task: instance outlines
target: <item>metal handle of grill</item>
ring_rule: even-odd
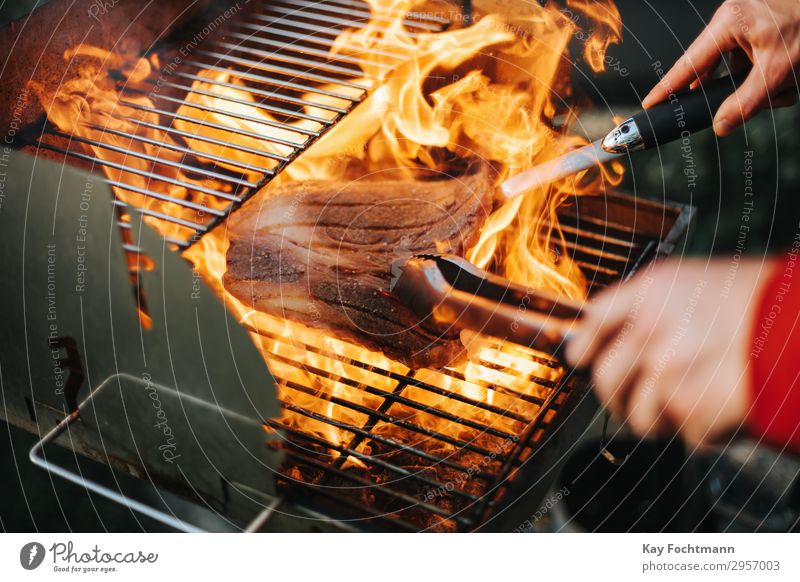
[[[69,430],[72,425],[80,420],[80,410],[75,410],[63,419],[52,429],[41,438],[29,451],[29,458],[33,464],[49,472],[110,500],[177,530],[189,533],[207,531],[187,523],[175,516],[127,496],[110,488],[88,479],[62,466],[47,460],[43,448],[54,441]]]
[[[72,412],[60,421],[38,441],[32,447],[29,452],[29,459],[34,465],[127,508],[177,530],[189,533],[199,533],[207,530],[185,521],[172,514],[130,497],[118,491],[89,479],[84,476],[47,459],[43,448],[53,443],[61,436],[69,433],[70,428],[81,420],[81,410],[91,403],[93,398],[99,394],[118,377],[127,375],[121,372],[106,379]],[[243,528],[244,532],[259,532],[275,513],[278,507],[284,500],[283,496],[277,496],[268,504]]]

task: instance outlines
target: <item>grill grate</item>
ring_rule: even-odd
[[[246,11],[230,19],[203,39],[194,50],[134,83],[120,78],[121,100],[107,124],[87,124],[91,137],[68,135],[48,125],[45,136],[37,140],[37,146],[77,159],[117,178],[105,178],[116,190],[142,197],[143,205],[116,201],[121,210],[138,212],[162,226],[168,242],[185,249],[220,223],[332,127],[366,96],[374,80],[362,77],[359,57],[328,54],[338,35],[345,29],[364,28],[370,17],[368,5],[360,0],[272,0],[251,2]],[[411,34],[444,30],[450,22],[431,14],[404,21]],[[379,51],[386,68],[392,68],[401,58],[386,51]],[[165,132],[170,141],[148,139],[146,131]],[[127,124],[136,131],[116,129],[115,122]],[[228,153],[206,151],[206,144]],[[255,112],[267,113],[271,119],[256,116]],[[208,100],[226,105],[222,108],[209,104]]]
[[[422,529],[466,531],[476,529],[496,510],[514,475],[540,446],[566,400],[585,385],[582,380],[570,375],[550,356],[518,346],[494,343],[473,363],[473,376],[489,380],[469,382],[459,370],[398,370],[391,366],[370,365],[319,344],[308,343],[252,327],[248,328],[268,342],[265,354],[282,392],[284,410],[319,424],[320,431],[298,430],[288,418],[269,421],[269,426],[286,434],[281,446],[289,458],[281,481],[293,502],[329,515],[339,511],[339,519],[352,520],[362,528],[418,531]],[[563,211],[567,252],[585,257],[582,262],[595,290],[630,274],[655,251],[658,240],[603,221],[586,221]],[[342,443],[318,435],[327,425],[348,436]],[[319,358],[319,366],[307,365],[309,352]],[[470,396],[487,390],[491,398],[477,399]],[[429,422],[433,418],[443,421],[434,429]],[[331,414],[318,413],[326,402]],[[315,399],[311,407],[298,403],[304,400]]]

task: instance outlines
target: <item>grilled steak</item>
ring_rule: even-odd
[[[436,252],[463,254],[474,242],[491,208],[492,188],[488,166],[473,162],[462,176],[444,179],[360,180],[348,182],[313,181],[294,184],[275,191],[265,202],[254,201],[238,213],[231,224],[224,285],[236,298],[260,311],[333,332],[337,336],[383,353],[413,368],[446,366],[462,358],[463,347],[455,330],[439,329],[430,321],[421,321],[389,292],[391,262],[414,254]]]

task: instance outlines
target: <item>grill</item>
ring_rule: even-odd
[[[216,347],[238,356],[199,371],[192,353],[152,384],[164,403],[180,401],[192,435],[207,432],[205,446],[176,473],[114,426],[114,416],[124,413],[137,438],[150,441],[147,403],[127,401],[143,380],[112,370],[78,370],[93,381],[89,399],[41,443],[45,445],[74,425],[78,415],[88,430],[68,445],[123,471],[146,476],[160,485],[200,499],[241,521],[252,518],[254,506],[263,510],[249,529],[279,528],[282,514],[297,518],[286,527],[297,528],[299,521],[334,524],[337,529],[425,531],[512,530],[534,511],[568,451],[595,411],[586,379],[567,371],[550,355],[519,347],[487,345],[474,363],[474,382],[455,370],[412,370],[394,363],[352,356],[363,349],[338,341],[290,337],[255,326],[219,316],[209,333],[233,343]],[[35,146],[118,176],[97,178],[115,189],[165,203],[158,211],[115,201],[114,222],[125,231],[123,250],[157,257],[158,247],[127,213],[176,226],[180,234],[166,241],[184,250],[224,220],[367,96],[372,80],[361,78],[356,57],[327,54],[342,29],[363,27],[370,16],[366,5],[356,0],[255,2],[207,36],[177,67],[161,67],[160,76],[124,84],[121,106],[155,117],[119,116],[135,126],[167,132],[175,141],[151,144],[143,135],[99,125],[91,129],[129,141],[128,147],[63,134],[50,125],[31,142]],[[560,210],[566,250],[584,271],[594,290],[631,275],[644,263],[670,253],[689,223],[689,208],[648,202],[618,193],[601,198],[576,198]],[[274,120],[267,124],[235,108],[231,111],[195,104],[190,98],[194,81],[250,93],[256,100],[243,103],[227,95],[223,101],[269,112]],[[62,400],[32,388],[23,405],[5,415],[15,423],[37,430],[60,418]],[[186,300],[170,285],[162,285],[164,309],[153,309],[153,317],[171,317],[180,339],[167,338],[167,344],[190,345],[207,354],[210,350],[183,335],[187,314],[178,304]],[[223,461],[209,462],[207,450],[229,441],[228,429],[258,448],[267,434],[266,459],[261,467],[245,454],[223,451]],[[288,135],[266,139],[270,148],[257,149],[213,137],[219,130],[248,139],[264,140],[239,122],[266,124]],[[282,417],[271,403],[270,377],[244,330],[257,335],[281,396]],[[447,19],[417,14],[405,24],[416,33],[446,29]],[[251,164],[197,149],[200,143],[236,148],[255,157]],[[213,387],[238,383],[256,387],[267,403],[252,406],[252,389],[242,396],[233,387],[220,397]],[[162,252],[164,276],[183,273],[183,285],[191,285],[188,268]],[[150,187],[156,181],[187,190],[189,196],[175,197]],[[147,166],[107,161],[101,152],[115,150]],[[191,221],[171,214],[170,208],[195,210],[204,220]],[[304,418],[320,429],[315,432],[298,429],[291,418]],[[339,443],[321,436],[328,428],[346,436]],[[206,479],[208,461],[224,483]],[[135,96],[148,95],[156,106],[142,105]],[[220,309],[208,303],[201,312],[209,317]],[[208,403],[221,413],[220,419],[208,418]],[[163,155],[146,154],[146,146],[157,146]],[[141,510],[127,498],[115,499]],[[21,366],[4,362],[3,370]],[[393,54],[383,54],[391,67]]]
[[[291,412],[346,432],[350,440],[339,445],[272,420],[267,423],[287,436],[280,444],[289,458],[280,483],[286,492],[321,513],[339,512],[342,519],[398,530],[470,531],[481,528],[509,529],[490,520],[506,504],[520,502],[513,490],[514,478],[529,485],[541,479],[541,472],[553,471],[552,446],[561,425],[585,399],[588,389],[586,379],[571,373],[549,355],[517,346],[495,344],[475,364],[479,376],[494,380],[470,384],[458,370],[397,370],[369,365],[311,345],[272,335],[274,352],[292,356],[267,356],[273,373],[286,394],[321,399],[361,416],[361,423],[343,422],[285,401],[282,405]],[[689,219],[685,208],[670,208],[667,223],[659,215],[665,208],[618,194],[605,199],[574,200],[575,205],[561,213],[568,249],[593,282],[593,290],[634,274],[643,263],[669,252]],[[424,419],[429,415],[443,419],[466,435],[460,438],[425,427]],[[315,387],[281,379],[287,369],[300,369],[321,382]],[[304,365],[306,352],[318,354],[321,359],[339,363],[343,374],[330,374],[331,362],[319,369]],[[336,395],[335,385],[350,387],[352,393],[372,397],[370,408]],[[493,394],[492,404],[465,395],[486,390]],[[510,432],[496,427],[498,419],[513,420],[516,430]],[[386,437],[380,430],[389,424],[404,438]],[[640,230],[630,228],[638,207]],[[440,399],[434,406],[429,405],[431,394]],[[446,454],[431,454],[431,449],[446,449]],[[649,222],[659,230],[640,228]],[[364,464],[353,469],[353,459]]]
[[[347,55],[329,56],[335,39],[343,30],[364,28],[371,17],[367,4],[358,0],[327,0],[310,2],[279,0],[272,2],[253,2],[202,39],[188,58],[177,57],[142,81],[119,83],[125,95],[118,104],[142,114],[133,117],[116,110],[114,119],[137,127],[166,132],[175,142],[157,142],[137,133],[117,130],[111,124],[87,126],[105,136],[105,140],[67,135],[48,125],[35,145],[80,160],[94,168],[119,173],[119,179],[106,180],[115,189],[165,203],[159,210],[132,207],[136,212],[174,226],[180,234],[168,240],[179,248],[186,248],[220,223],[323,135],[366,96],[375,79],[364,78],[359,66],[361,59]],[[449,20],[425,13],[404,22],[413,33],[443,31],[449,24]],[[250,165],[231,157],[196,151],[188,142],[193,140],[253,156]],[[120,163],[86,153],[83,146],[124,154],[132,163]],[[232,109],[221,109],[186,100],[188,93],[214,98],[231,105]],[[165,184],[170,189],[186,189],[188,196],[172,196],[149,186],[153,183]],[[236,107],[263,111],[279,121],[269,121],[236,111]],[[382,49],[382,68],[392,68],[400,57]],[[269,150],[236,143],[236,137],[272,146]],[[253,102],[225,94],[225,88],[249,94]],[[182,218],[186,208],[199,213],[196,221]],[[126,148],[109,143],[108,137],[130,141]],[[215,92],[191,87],[196,81],[215,87]],[[138,104],[132,96],[146,96],[155,106]],[[211,177],[219,185],[215,188],[205,187],[203,179]],[[270,137],[269,129],[278,129],[283,137]],[[234,138],[224,140],[217,137],[221,132]],[[191,200],[198,196],[205,200],[200,204]],[[207,73],[217,73],[226,78],[214,78]],[[129,211],[129,206],[120,201],[118,206]],[[148,149],[157,148],[155,154],[145,153]],[[173,172],[159,171],[166,166]]]

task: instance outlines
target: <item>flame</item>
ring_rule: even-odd
[[[567,10],[531,3],[517,16],[486,15],[469,28],[411,35],[402,20],[415,6],[415,0],[368,0],[373,16],[368,26],[340,34],[331,52],[358,58],[364,76],[358,83],[373,88],[368,98],[297,160],[286,167],[273,183],[337,177],[386,168],[441,168],[451,157],[479,157],[493,166],[498,184],[508,177],[587,142],[568,130],[577,113],[570,107],[569,46],[581,32],[586,62],[596,70],[603,69],[605,49],[620,36],[619,14],[611,1],[570,0]],[[31,82],[51,123],[72,138],[99,141],[114,149],[86,145],[95,156],[111,164],[102,169],[116,184],[115,195],[133,205],[170,216],[174,222],[144,218],[167,237],[185,237],[189,231],[181,221],[194,222],[228,205],[201,190],[231,193],[234,187],[217,172],[198,177],[181,164],[188,147],[210,164],[242,173],[243,179],[254,180],[258,169],[275,170],[292,145],[304,142],[315,123],[303,118],[282,129],[237,76],[217,68],[201,71],[170,124],[151,111],[158,108],[143,86],[162,68],[157,56],[136,59],[81,44],[64,54],[67,60],[80,62],[80,74],[51,95],[39,83]],[[225,228],[218,228],[183,253],[252,334],[278,382],[285,426],[314,434],[338,448],[352,443],[353,433],[310,417],[305,411],[343,423],[361,426],[398,384],[397,376],[412,372],[387,357],[308,328],[254,311],[231,296],[222,286],[227,246]],[[470,334],[463,334],[471,360],[456,370],[413,372],[420,386],[406,388],[403,394],[420,407],[392,404],[387,413],[450,436],[471,441],[482,437],[479,430],[442,419],[439,410],[517,435],[525,426],[515,415],[530,417],[547,391],[531,378],[555,382],[563,371],[549,363],[547,356]],[[614,165],[548,186],[495,209],[467,258],[516,281],[576,298],[584,297],[587,285],[578,267],[568,258],[555,211],[573,194],[594,193],[621,180],[621,166]],[[379,422],[373,430],[402,438],[394,424]],[[317,95],[302,96],[329,105],[341,105],[341,98]],[[328,119],[334,114],[326,109],[308,106],[304,113]],[[589,34],[582,30],[574,13],[595,23]],[[330,93],[351,96],[353,88],[331,84]],[[164,201],[163,195],[184,201],[182,208]],[[359,404],[360,411],[336,404],[342,400]],[[225,131],[215,126],[236,127],[241,133]],[[155,172],[170,180],[154,180]],[[368,364],[354,367],[351,359]],[[270,196],[269,187],[257,196]],[[124,94],[117,85],[124,78]]]

